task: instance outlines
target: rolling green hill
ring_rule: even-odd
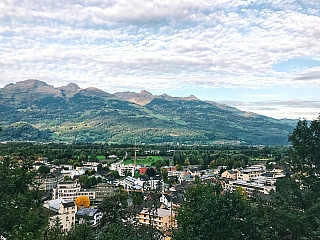
[[[38,80],[27,80],[13,84],[9,84],[0,90],[0,124],[3,128],[0,137],[0,141],[17,140],[71,142],[106,142],[129,143],[160,143],[164,142],[181,143],[209,143],[223,141],[250,144],[279,145],[287,144],[288,133],[293,130],[292,124],[252,113],[243,112],[235,108],[213,102],[202,101],[193,96],[186,98],[178,98],[165,95],[155,96],[145,90],[138,93],[127,92],[111,94],[95,88],[80,89],[76,84],[71,83],[66,86],[56,88]]]

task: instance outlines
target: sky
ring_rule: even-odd
[[[249,111],[275,118],[308,119],[316,119],[320,112],[320,0],[156,0],[150,1],[136,0],[0,0],[0,87],[28,79],[38,79],[56,87],[64,86],[71,82],[78,84],[81,88],[96,87],[110,93],[125,91],[139,92],[144,89],[156,95],[165,93],[173,96],[185,97],[191,94],[202,100],[209,100],[230,105],[244,111]]]

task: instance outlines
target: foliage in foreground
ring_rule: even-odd
[[[258,196],[248,199],[237,191],[233,193],[227,192],[222,192],[219,186],[215,186],[201,183],[191,188],[186,195],[187,200],[180,210],[177,218],[178,222],[178,228],[174,233],[173,239],[177,240],[200,239],[285,239],[320,239],[320,181],[319,177],[320,169],[320,117],[309,124],[305,120],[299,121],[293,132],[289,137],[292,144],[290,160],[290,165],[293,171],[293,178],[289,175],[282,179],[277,181],[276,186],[277,191],[271,194],[271,201],[262,201]]]
[[[41,216],[43,215],[41,205],[41,193],[37,188],[34,177],[36,173],[32,171],[32,159],[25,159],[22,163],[9,158],[5,158],[0,161],[0,198],[2,202],[2,205],[0,209],[0,231],[1,235],[10,239],[37,239],[41,234],[41,232],[46,224],[46,220]]]

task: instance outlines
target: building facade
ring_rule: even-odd
[[[159,230],[162,231],[166,231],[171,229],[176,228],[177,224],[174,218],[174,214],[171,210],[162,208],[158,208],[154,213],[151,212],[147,209],[143,209],[137,216],[139,224],[150,225],[150,224],[155,227]]]
[[[80,196],[88,196],[90,200],[90,201],[95,200],[96,196],[96,192],[93,190],[92,189],[88,190],[82,190],[80,185],[78,182],[74,181],[65,181],[60,183],[58,183],[56,188],[53,189],[53,194],[52,198],[55,200],[56,199],[62,199],[70,201],[74,201],[75,199],[76,198]]]
[[[49,221],[49,225],[53,226],[54,225],[58,222],[60,224],[60,228],[64,231],[69,231],[75,224],[75,216],[77,209],[77,208],[74,202],[69,202],[63,199],[55,199],[57,200],[52,200],[44,202],[43,207],[49,210],[51,214],[50,213]]]

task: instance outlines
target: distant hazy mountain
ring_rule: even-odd
[[[192,95],[186,98],[174,97],[164,94],[157,96],[145,91],[139,93],[129,92],[120,92],[111,94],[95,88],[82,89],[73,83],[56,88],[38,80],[27,80],[7,85],[0,90],[0,125],[4,128],[0,135],[0,140],[63,141],[136,143],[160,143],[164,142],[181,143],[208,143],[224,141],[229,142],[240,142],[248,144],[282,145],[287,143],[288,133],[293,130],[293,120],[279,120],[248,112],[244,112],[229,106],[209,101],[202,101]]]

